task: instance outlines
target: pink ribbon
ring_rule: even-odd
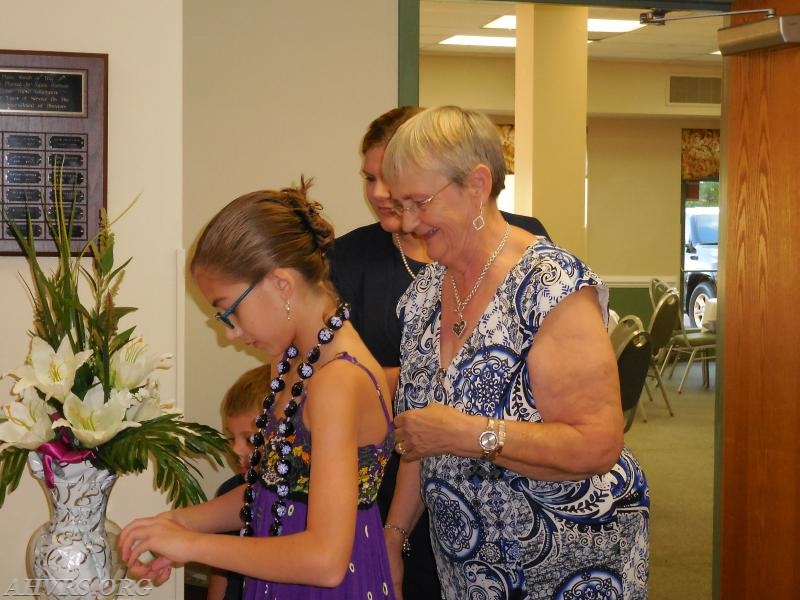
[[[42,455],[44,476],[46,485],[51,489],[55,487],[54,476],[52,465],[52,461],[56,460],[60,462],[72,464],[81,462],[88,458],[94,458],[95,454],[92,450],[84,449],[72,449],[62,438],[45,443],[38,447],[37,451]]]

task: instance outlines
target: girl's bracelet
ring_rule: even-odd
[[[401,551],[403,558],[409,558],[411,554],[411,546],[409,538],[409,532],[405,529],[396,525],[389,523],[384,524],[384,530],[393,530],[399,533],[403,536],[403,542]]]

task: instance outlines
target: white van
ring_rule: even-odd
[[[717,297],[718,243],[719,235],[719,207],[691,207],[685,209],[684,258],[684,296],[685,308],[691,327],[699,327],[701,322],[707,299]]]

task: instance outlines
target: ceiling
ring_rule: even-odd
[[[588,46],[588,60],[637,60],[711,65],[721,65],[721,56],[709,54],[717,49],[717,30],[723,27],[723,16],[675,20],[661,25],[649,25],[631,32],[620,34],[589,34],[590,39],[596,40]],[[514,14],[514,2],[450,0],[420,0],[420,54],[480,55],[485,56],[513,56],[514,48],[492,48],[438,45],[439,41],[456,34],[509,36],[512,32],[506,30],[482,29],[483,25],[504,14]],[[609,8],[589,7],[589,18],[633,19],[639,22],[640,14],[651,9]],[[668,19],[691,15],[714,14],[708,11],[673,11],[666,14]]]

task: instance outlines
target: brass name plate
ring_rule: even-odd
[[[24,232],[31,231],[36,241],[36,251],[42,255],[55,254],[52,228],[54,201],[60,193],[66,209],[72,217],[73,253],[79,253],[99,230],[101,208],[106,207],[107,93],[107,55],[95,54],[0,50],[0,255],[19,255],[21,250],[13,230],[15,225]]]

